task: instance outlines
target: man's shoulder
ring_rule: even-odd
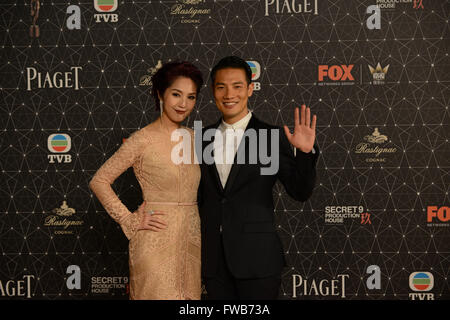
[[[252,116],[252,118],[254,122],[254,126],[259,128],[266,129],[281,129],[281,127],[277,125],[271,124],[263,120],[262,121],[260,117],[255,117],[254,113]]]

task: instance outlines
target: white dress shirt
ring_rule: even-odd
[[[226,123],[223,119],[216,132],[215,138],[214,143],[214,159],[217,170],[223,187],[225,187],[227,180],[233,164],[236,153],[246,128],[252,116],[252,112],[250,110],[245,117],[233,124]],[[296,148],[293,148],[294,157],[296,155]],[[316,152],[313,146],[312,153],[313,154],[317,153]],[[221,134],[219,135],[217,131]]]
[[[217,130],[214,142],[214,159],[222,185],[224,188],[226,183],[234,161],[234,158],[246,128],[252,116],[251,110],[245,117],[233,124],[228,124],[223,119]]]

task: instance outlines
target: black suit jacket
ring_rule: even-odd
[[[316,175],[315,166],[320,150],[314,145],[315,154],[307,154],[297,150],[294,158],[293,148],[288,141],[283,129],[265,123],[257,119],[253,114],[247,126],[246,131],[251,128],[257,131],[258,145],[260,141],[259,129],[277,129],[279,133],[279,168],[277,173],[273,175],[261,175],[260,168],[269,165],[264,165],[258,160],[258,164],[250,164],[248,160],[245,164],[238,164],[235,157],[226,185],[223,189],[215,164],[201,163],[201,178],[198,195],[199,210],[201,221],[202,253],[202,277],[212,277],[216,274],[218,257],[220,250],[220,237],[223,237],[224,250],[229,269],[236,278],[261,278],[281,274],[285,261],[282,245],[274,224],[274,205],[272,193],[272,189],[278,178],[290,196],[299,201],[305,201],[311,196],[315,183]],[[203,133],[207,130],[213,128],[218,129],[220,121],[203,129]],[[267,140],[267,150],[271,150],[270,145],[271,141],[270,134]],[[249,154],[249,143],[245,143],[245,155]],[[203,142],[201,152],[208,145],[213,142]],[[238,150],[243,148],[244,135]]]

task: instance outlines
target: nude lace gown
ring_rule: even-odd
[[[90,186],[110,216],[119,223],[129,242],[130,292],[130,299],[162,299],[166,300],[187,299],[201,299],[201,253],[200,222],[197,205],[197,191],[200,178],[200,167],[194,163],[193,130],[187,129],[191,136],[191,164],[175,164],[171,159],[172,147],[180,142],[171,142],[169,134],[161,131],[159,123],[155,122],[135,132],[127,139],[116,153],[102,165],[91,181]],[[131,213],[116,195],[111,186],[114,180],[130,167],[132,166],[143,193],[143,198],[146,202],[146,211],[153,209],[166,212],[165,220],[168,225],[167,229],[158,232],[146,230],[137,231],[142,216],[137,213]]]

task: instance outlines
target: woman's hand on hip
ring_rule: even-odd
[[[142,230],[159,231],[167,229],[167,224],[162,218],[166,215],[164,212],[157,210],[146,210],[145,207],[146,202],[144,201],[140,206],[137,211],[138,214],[142,215],[142,219],[140,224],[138,230]]]

